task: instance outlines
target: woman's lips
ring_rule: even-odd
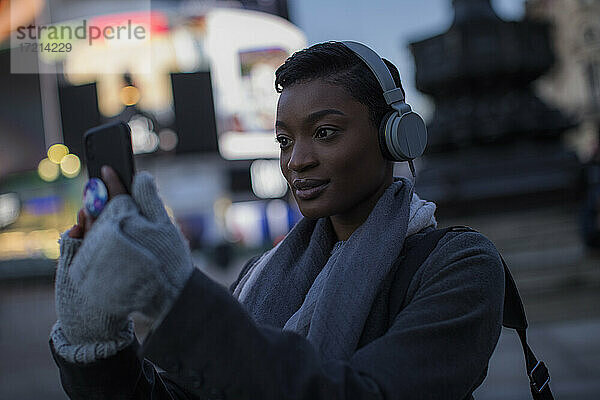
[[[330,182],[325,182],[317,186],[309,187],[301,189],[295,187],[295,192],[297,197],[304,200],[312,199],[320,195],[328,186]]]

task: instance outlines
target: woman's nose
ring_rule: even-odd
[[[290,157],[287,164],[289,170],[292,170],[296,172],[299,172],[318,164],[317,158],[313,148],[311,144],[304,141],[297,141],[293,146]]]

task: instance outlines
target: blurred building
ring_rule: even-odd
[[[600,164],[600,2],[591,0],[529,0],[526,4],[526,17],[532,20],[544,21],[550,24],[552,42],[557,61],[549,72],[537,82],[537,89],[540,96],[576,117],[579,122],[578,128],[572,130],[567,137],[570,144],[578,153],[581,160],[585,163],[583,177],[584,190],[583,209],[581,216],[581,224],[585,242],[591,247],[600,247],[600,182],[598,175]]]
[[[483,213],[511,207],[538,207],[543,204],[556,204],[575,197],[578,162],[562,145],[562,136],[566,130],[577,124],[570,116],[540,99],[534,92],[532,83],[550,69],[555,59],[550,43],[548,23],[527,20],[521,21],[503,21],[495,13],[489,0],[453,0],[455,18],[447,32],[412,43],[411,48],[416,64],[416,87],[433,98],[435,105],[433,117],[428,123],[428,144],[420,177],[421,191],[444,206],[441,211],[457,215],[477,212],[476,207],[481,204]]]
[[[131,127],[135,163],[138,169],[149,170],[155,177],[165,203],[194,248],[210,252],[225,245],[255,249],[270,246],[287,232],[299,218],[297,207],[290,198],[278,165],[279,148],[273,133],[277,96],[274,87],[274,70],[292,53],[306,45],[305,35],[286,19],[286,1],[262,2],[105,2],[48,0],[36,23],[49,27],[37,40],[48,45],[68,47],[64,52],[18,52],[29,44],[5,40],[0,45],[0,83],[10,90],[0,93],[0,122],[2,150],[7,155],[0,160],[0,276],[3,259],[13,266],[15,260],[56,258],[58,233],[74,224],[86,173],[82,139],[86,129],[118,119]],[[147,40],[115,39],[90,40],[70,36],[71,30],[82,26],[104,28],[129,25],[142,28],[149,33]],[[66,32],[69,37],[50,34],[52,28]],[[76,168],[63,160],[77,162]]]
[[[550,33],[556,61],[552,68],[536,84],[540,96],[570,114],[576,116],[580,124],[571,137],[571,142],[575,145],[582,160],[588,160],[598,143],[600,124],[600,2],[595,0],[527,0],[526,5],[526,19],[549,22],[551,28]]]
[[[536,80],[548,72],[559,57],[554,54],[549,22],[536,20],[504,21],[495,14],[489,0],[452,0],[456,17],[447,32],[410,44],[416,65],[416,87],[435,100],[435,112],[428,124],[428,150],[418,166],[417,191],[425,198],[433,200],[438,204],[438,215],[441,226],[457,224],[471,226],[488,236],[501,251],[519,282],[519,286],[527,300],[540,297],[540,293],[555,293],[575,282],[581,290],[589,283],[586,275],[599,260],[587,250],[582,242],[580,220],[581,206],[580,179],[581,165],[575,153],[564,145],[565,132],[576,127],[578,121],[565,110],[538,97],[534,89]]]

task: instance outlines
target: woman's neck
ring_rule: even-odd
[[[330,216],[331,222],[338,241],[345,241],[351,236],[353,232],[365,222],[383,193],[393,181],[393,175],[390,179],[386,179],[383,185],[380,186],[379,189],[366,199],[347,213]]]

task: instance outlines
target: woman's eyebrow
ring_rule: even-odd
[[[286,129],[287,127],[287,125],[282,121],[277,120],[276,122],[275,120],[275,127],[277,128]]]
[[[339,110],[335,109],[323,109],[325,110],[320,110],[312,113],[308,115],[304,122],[307,126],[317,121],[327,115],[333,114],[336,115],[346,116],[346,114]]]
[[[304,121],[304,125],[310,125],[327,115],[332,115],[330,114],[337,115],[346,116],[346,114],[339,110],[335,109],[324,109],[312,113],[307,116]],[[286,129],[287,125],[282,121],[278,120],[274,122],[276,128]]]

